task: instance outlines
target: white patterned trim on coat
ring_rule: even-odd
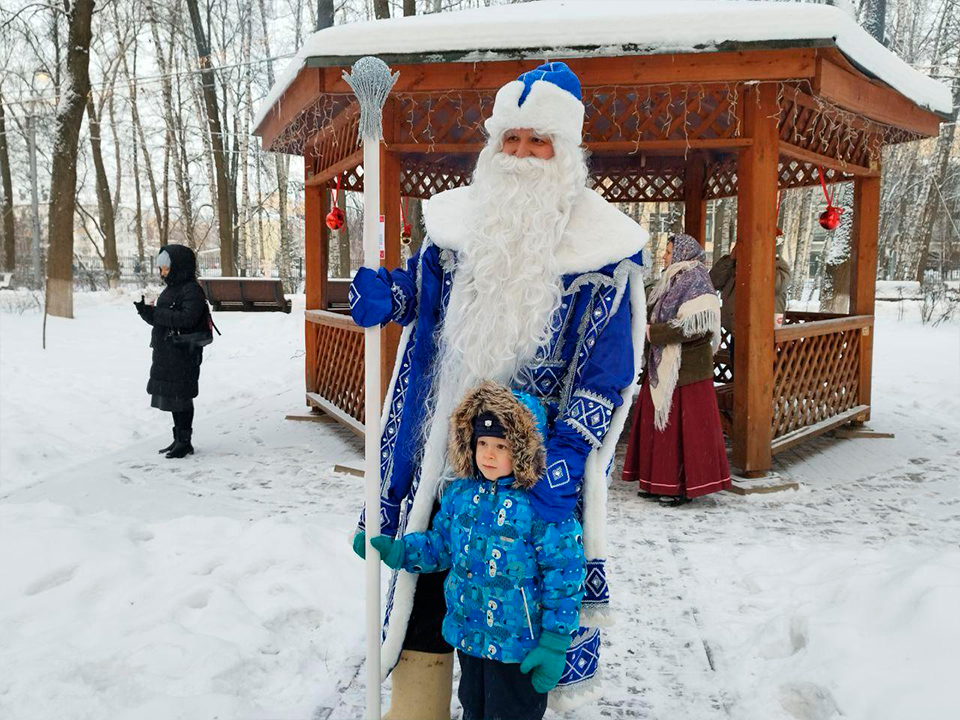
[[[575,391],[568,406],[565,422],[583,436],[585,440],[595,448],[600,447],[611,422],[615,403],[601,395],[586,389],[582,388]]]

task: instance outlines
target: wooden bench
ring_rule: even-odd
[[[200,278],[199,281],[205,292],[212,309],[216,311],[281,311],[290,314],[292,302],[284,297],[283,286],[280,279],[268,278],[219,277],[217,278]]]

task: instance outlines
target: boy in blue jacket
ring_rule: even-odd
[[[565,669],[565,653],[578,626],[585,574],[581,524],[572,516],[561,522],[544,522],[534,513],[527,492],[538,481],[544,482],[545,453],[543,443],[546,413],[536,398],[487,381],[468,393],[451,417],[447,460],[458,478],[444,489],[439,510],[428,532],[409,534],[395,540],[383,535],[371,540],[389,567],[419,574],[450,569],[444,588],[447,609],[442,628],[444,639],[457,649],[462,674],[458,695],[464,710],[463,720],[540,720],[545,712],[548,692],[558,683]]]

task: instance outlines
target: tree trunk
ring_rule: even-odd
[[[135,134],[133,142],[138,143],[143,155],[143,164],[149,187],[151,200],[158,232],[160,246],[166,244],[166,231],[150,154],[139,113],[136,86],[133,80],[136,70],[136,44],[134,44],[133,76],[128,69],[125,56],[123,59],[125,75],[127,79],[130,97],[131,117]]]
[[[416,15],[416,0],[403,0],[403,16],[412,16]]]
[[[284,281],[286,292],[296,292],[292,278],[292,234],[290,229],[288,201],[289,157],[282,154],[274,154],[277,183],[280,233],[276,262],[278,273]],[[333,3],[321,0],[318,5],[317,30],[331,26],[333,22]],[[264,34],[265,51],[268,58],[272,58],[269,42],[269,36],[266,9],[264,0],[259,0],[260,15]],[[267,73],[269,86],[274,84],[273,59],[267,61]],[[329,20],[329,26],[320,24]]]
[[[862,10],[862,19],[861,24],[880,44],[884,44],[886,5],[886,0],[864,0],[861,6]]]
[[[802,299],[802,295],[809,271],[809,255],[813,231],[813,198],[816,191],[807,189],[803,191],[803,196],[799,214],[798,239],[798,246],[792,269],[793,284],[792,289],[792,297],[797,300]]]
[[[334,25],[335,19],[334,3],[333,0],[318,0],[317,7],[316,26],[316,30],[321,30]]]
[[[390,19],[389,0],[373,0],[375,15],[376,19]]]
[[[210,50],[202,23],[197,0],[186,0],[197,47],[199,66],[211,143],[213,150],[217,184],[217,213],[220,244],[221,272],[223,276],[232,276],[236,274],[235,259],[231,221],[231,206],[229,194],[229,183],[215,83],[215,78],[210,57]]]
[[[943,124],[937,141],[936,156],[932,173],[928,173],[928,178],[925,192],[921,196],[921,218],[917,230],[920,234],[917,245],[916,270],[916,281],[923,283],[926,270],[934,222],[941,203],[939,184],[946,180],[951,154],[956,136],[957,122],[960,117],[960,79],[954,84],[953,101],[954,110],[950,122]],[[954,69],[957,77],[960,78],[960,53],[958,53]]]
[[[92,95],[88,95],[86,106],[89,125],[91,150],[95,169],[95,187],[100,218],[99,226],[103,239],[103,265],[109,287],[113,288],[119,286],[119,272],[114,215],[114,207],[108,180],[102,156],[100,125]]]
[[[177,132],[177,123],[174,112],[172,77],[171,69],[174,63],[174,35],[177,25],[174,18],[170,19],[170,41],[167,46],[170,56],[163,55],[165,47],[161,41],[159,30],[159,24],[153,3],[147,3],[145,7],[148,14],[158,67],[161,77],[161,90],[166,128],[164,148],[163,187],[163,216],[160,230],[160,247],[170,242],[169,166],[172,158],[175,167],[176,177],[174,182],[180,207],[181,216],[184,220],[184,234],[190,245],[193,235],[193,220],[192,199],[189,186],[188,163],[186,148]],[[148,154],[145,138],[141,138],[145,156]]]
[[[136,130],[134,127],[131,147],[135,196],[135,228],[137,243],[138,265],[138,270],[137,274],[142,278],[145,272],[145,255],[142,210],[142,196],[140,180],[137,139],[136,136]]]
[[[338,277],[343,278],[349,278],[351,269],[350,237],[348,224],[344,223],[343,227],[337,231],[339,266]],[[345,191],[341,188],[337,193],[337,206],[345,211],[346,203],[346,198]]]
[[[52,316],[73,318],[73,245],[78,142],[87,97],[90,91],[89,66],[89,53],[94,0],[74,0],[68,15],[69,28],[67,46],[67,82],[61,93],[56,119],[51,167],[51,184],[48,227],[49,245],[47,264],[46,312]]]
[[[850,245],[853,220],[852,197],[852,183],[846,182],[840,184],[834,197],[834,205],[844,210],[839,226],[833,231],[829,248],[824,249],[823,283],[820,298],[820,307],[823,312],[843,313],[847,312],[849,305],[850,273]]]
[[[713,240],[712,261],[714,266],[722,256],[723,237],[725,232],[725,226],[727,222],[728,208],[729,202],[725,199],[721,199],[716,202],[714,209]]]
[[[16,268],[16,243],[14,222],[12,178],[8,147],[2,90],[0,90],[0,189],[2,189],[2,200],[0,200],[0,235],[2,235],[2,268],[8,272],[14,272]]]
[[[214,153],[209,133],[203,133],[201,138],[204,148],[203,158],[206,171],[207,186],[215,217],[218,213],[219,202],[217,191],[216,174],[214,162]],[[196,83],[191,83],[191,96],[195,110],[195,114],[201,127],[206,118],[206,113],[202,90]]]

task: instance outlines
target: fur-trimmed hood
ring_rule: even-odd
[[[451,416],[448,446],[448,458],[452,470],[458,477],[472,477],[476,475],[475,454],[473,443],[473,421],[481,412],[490,412],[496,416],[504,428],[506,438],[513,447],[514,489],[530,490],[545,472],[545,457],[544,438],[546,427],[546,414],[538,399],[525,393],[512,391],[497,382],[485,381],[467,393]]]

